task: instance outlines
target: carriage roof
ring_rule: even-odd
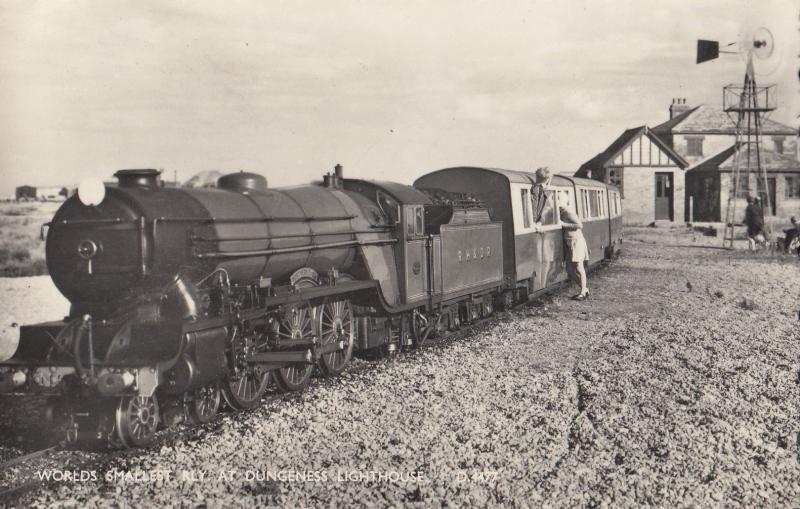
[[[490,172],[503,176],[511,183],[535,184],[534,173],[530,172],[511,170],[489,167],[472,167],[467,166],[463,167],[454,167],[442,169],[428,174],[430,174],[452,170],[470,170]],[[580,178],[561,174],[554,174],[551,180],[551,185],[558,186],[567,186],[578,185],[586,187],[604,188],[609,185],[596,180]]]

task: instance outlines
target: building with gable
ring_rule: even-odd
[[[687,221],[718,222],[723,220],[729,197],[733,195],[736,186],[733,180],[734,164],[737,156],[746,158],[747,144],[736,145],[736,118],[706,104],[688,109],[683,98],[676,103],[684,108],[670,108],[671,119],[655,127],[651,130],[690,164],[686,172]],[[736,206],[737,215],[744,215],[746,196],[760,196],[766,205],[768,192],[771,209],[764,213],[786,219],[793,215],[800,215],[800,163],[798,159],[798,130],[766,118],[762,123],[760,141],[760,161],[767,174],[767,190],[754,171],[748,175],[741,175]],[[692,216],[689,216],[688,203],[691,196]]]
[[[688,164],[681,156],[676,153],[646,126],[640,126],[625,131],[604,151],[582,165],[574,176],[598,180],[613,184],[620,188],[625,221],[629,223],[650,223],[657,220],[674,221],[682,221],[685,207],[685,170]]]
[[[734,191],[733,170],[736,156],[747,149],[746,144],[736,145],[736,121],[721,110],[707,105],[692,107],[683,99],[674,99],[669,109],[669,120],[650,129],[645,126],[627,130],[604,151],[582,165],[575,175],[589,177],[618,185],[622,190],[626,223],[647,224],[661,220],[676,222],[721,222],[730,196]],[[771,209],[765,212],[788,222],[789,216],[800,215],[800,163],[798,157],[798,130],[766,118],[762,125],[760,143],[761,164],[768,176],[766,190],[753,172],[746,180],[742,175],[736,206],[737,215],[744,215],[746,196],[760,195],[765,202],[768,192]],[[659,158],[653,159],[652,146],[658,148]],[[641,148],[641,155],[637,155],[638,146],[652,148]]]

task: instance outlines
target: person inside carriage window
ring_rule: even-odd
[[[542,212],[546,205],[546,198],[545,187],[550,184],[551,178],[551,174],[548,167],[539,167],[534,174],[534,184],[531,190],[531,196],[533,216],[536,223],[539,225]]]
[[[567,271],[570,279],[580,286],[580,292],[571,298],[575,300],[584,300],[588,298],[589,292],[587,285],[587,278],[584,266],[584,262],[589,260],[587,244],[582,232],[582,223],[576,213],[570,206],[570,195],[564,191],[559,191],[558,198],[559,213],[562,224],[565,252],[567,263]]]

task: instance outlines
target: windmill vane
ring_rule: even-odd
[[[734,158],[732,176],[733,188],[728,200],[725,216],[725,230],[723,234],[723,247],[733,248],[734,234],[737,203],[745,198],[750,198],[749,185],[741,185],[742,180],[749,182],[751,172],[756,175],[757,191],[769,211],[773,199],[768,191],[769,181],[762,160],[760,141],[762,127],[769,113],[775,109],[775,85],[757,86],[755,77],[754,58],[763,61],[769,61],[770,57],[774,57],[774,40],[771,32],[763,27],[753,32],[744,31],[739,38],[739,53],[746,56],[747,61],[743,85],[728,85],[723,88],[723,109],[736,124],[736,140],[734,144]],[[719,51],[719,41],[697,40],[697,64],[718,58],[721,53],[738,53],[736,52]]]

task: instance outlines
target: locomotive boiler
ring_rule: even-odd
[[[71,303],[69,316],[51,322],[21,326],[19,346],[11,359],[0,362],[0,395],[48,396],[70,439],[98,440],[125,447],[146,446],[161,424],[208,422],[224,402],[235,411],[257,406],[271,380],[282,391],[303,390],[314,371],[325,377],[342,373],[355,351],[382,357],[423,343],[429,336],[446,333],[564,282],[555,189],[587,194],[578,211],[597,231],[595,263],[613,254],[621,216],[612,186],[560,176],[545,194],[551,200],[549,217],[533,217],[531,174],[483,168],[447,169],[421,177],[415,187],[394,183],[345,178],[339,165],[319,183],[271,190],[262,175],[242,172],[221,176],[215,189],[165,188],[156,170],[120,170],[117,183],[100,188],[100,197],[73,196],[64,203],[47,226],[46,258],[52,281]],[[533,232],[531,224],[546,225]]]
[[[78,199],[70,199],[59,209],[50,225],[46,244],[48,269],[55,284],[73,305],[75,313],[105,316],[125,307],[143,293],[159,288],[175,275],[182,274],[191,279],[222,271],[234,286],[265,279],[283,284],[296,269],[304,267],[323,273],[332,268],[345,272],[352,266],[359,241],[353,239],[353,232],[371,233],[369,224],[364,225],[362,205],[337,190],[321,186],[304,186],[279,191],[268,189],[264,176],[242,172],[219,178],[218,189],[186,189],[160,187],[157,170],[122,170],[115,174],[119,180],[118,187],[109,187],[105,198],[97,206],[86,206]],[[196,308],[196,303],[185,303]]]

